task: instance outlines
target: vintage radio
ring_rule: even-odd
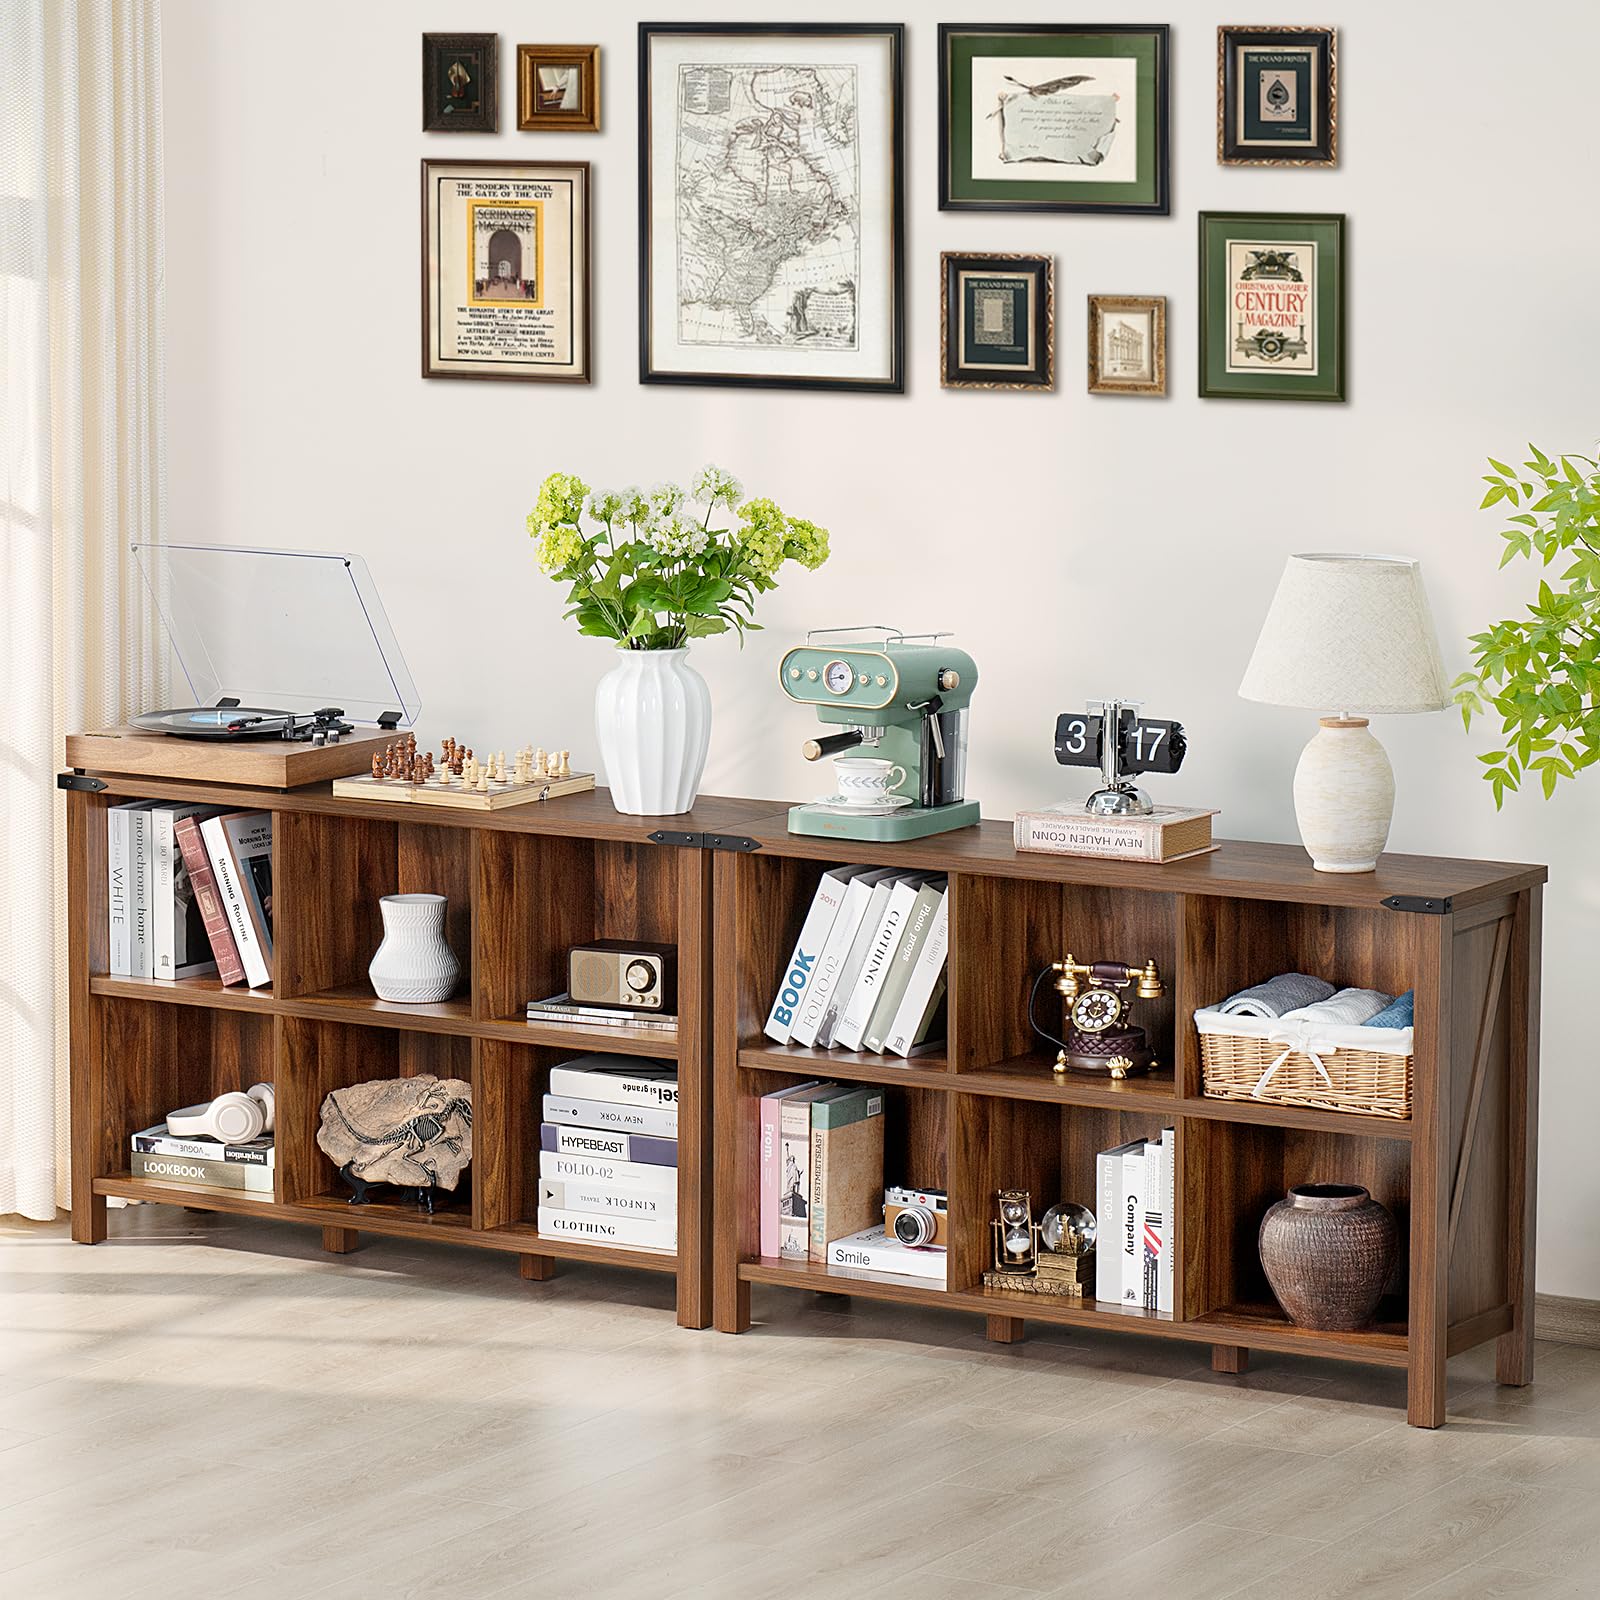
[[[627,1011],[674,1012],[676,1007],[676,947],[645,941],[601,940],[571,947],[568,956],[568,990],[572,1003]]]

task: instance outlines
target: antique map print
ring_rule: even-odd
[[[774,65],[680,63],[677,70],[678,117],[674,161],[677,338],[684,344],[754,349],[855,350],[860,347],[861,203],[857,68],[850,64]]]

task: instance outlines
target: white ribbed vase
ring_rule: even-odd
[[[687,811],[695,801],[707,756],[711,723],[710,693],[703,679],[688,662],[688,649],[618,652],[617,664],[601,681],[596,690],[596,734],[614,806],[619,812],[637,815],[663,815]]]
[[[1356,873],[1374,870],[1389,834],[1395,795],[1394,773],[1383,747],[1371,733],[1365,718],[1325,718],[1301,755],[1294,778],[1294,804],[1302,841],[1318,871]]]
[[[458,983],[461,968],[443,933],[448,898],[427,892],[381,896],[380,907],[385,936],[369,968],[369,977],[376,996],[386,1001],[410,1004],[438,1003],[450,998]]]

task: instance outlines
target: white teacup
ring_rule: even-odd
[[[849,804],[870,805],[881,804],[907,776],[904,767],[881,758],[849,757],[836,759],[833,763],[836,775],[836,790],[840,799]]]

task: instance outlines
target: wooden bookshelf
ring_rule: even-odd
[[[326,1249],[343,1254],[369,1233],[487,1248],[518,1256],[524,1278],[547,1279],[558,1260],[619,1265],[676,1277],[679,1323],[702,1328],[710,1321],[709,852],[651,841],[653,831],[727,832],[773,810],[769,802],[706,800],[688,815],[661,820],[620,816],[603,790],[496,813],[452,813],[334,799],[326,783],[285,791],[99,773],[100,789],[68,792],[72,1060],[73,1238],[91,1244],[107,1237],[107,1196],[318,1226]],[[225,804],[274,812],[275,979],[270,989],[224,988],[214,977],[167,981],[110,976],[106,922],[106,809],[129,797]],[[587,1052],[648,1054],[678,1063],[680,1096],[678,1247],[675,1253],[541,1237],[535,1223],[541,1097],[553,1064]],[[474,1142],[470,1202],[430,1215],[409,1204],[349,1204],[334,1166],[315,1144],[322,1100],[329,1090],[367,1079],[424,1072],[463,1077],[474,1085]],[[224,1192],[131,1178],[127,1139],[171,1110],[263,1079],[275,1084],[277,1118],[275,1191],[270,1195]],[[564,988],[566,947],[597,936],[674,942],[679,950],[679,1026],[676,1033],[527,1023],[524,1002]],[[396,1006],[374,996],[365,972],[381,938],[378,897],[401,891],[437,891],[450,897],[448,935],[464,973],[457,997],[438,1005]]]
[[[1427,1427],[1443,1422],[1447,1356],[1494,1338],[1501,1382],[1531,1381],[1541,891],[1544,868],[1387,855],[1374,875],[1322,875],[1297,847],[1227,843],[1214,853],[1166,866],[1017,853],[1002,822],[895,846],[790,836],[780,814],[747,829],[760,849],[716,855],[713,889],[715,1131],[714,1323],[728,1333],[749,1327],[751,1283],[982,1314],[991,1339],[1011,1342],[1033,1321],[1209,1344],[1218,1371],[1241,1371],[1251,1348],[1406,1368],[1409,1421]],[[947,1044],[915,1060],[776,1047],[761,1034],[769,1003],[822,871],[840,864],[897,865],[949,874],[950,950]],[[885,1181],[950,1192],[951,1237],[947,1284],[759,1256],[757,1100],[772,1089],[814,1076],[886,1085]],[[1404,1121],[1204,1098],[1193,1010],[1291,968],[1417,997],[1413,1118]],[[1095,1207],[1095,1153],[1172,1126],[1178,1137],[1177,1312],[984,1290],[995,1190],[1027,1187],[1039,1210],[1064,1197]],[[1403,1245],[1390,1291],[1372,1327],[1349,1333],[1308,1332],[1288,1322],[1265,1283],[1255,1245],[1261,1216],[1293,1183],[1360,1181],[1397,1216]],[[1158,960],[1168,994],[1137,1013],[1153,1033],[1160,1071],[1119,1083],[1091,1077],[1056,1078],[1028,1032],[1026,997],[1035,972],[1070,949],[1079,959]]]

